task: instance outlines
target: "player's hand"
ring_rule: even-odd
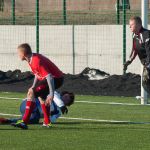
[[[33,98],[34,94],[32,87],[28,89],[28,94],[27,92],[28,98]]]
[[[32,87],[28,89],[28,93],[31,93],[33,91]]]
[[[63,115],[64,114],[66,113],[67,115],[68,111],[68,110],[66,106],[63,106],[60,108]]]
[[[142,78],[143,82],[147,83],[148,81],[149,83],[150,77],[150,70],[146,65],[143,70]]]
[[[123,70],[126,71],[128,67],[128,64],[129,66],[132,62],[133,61],[129,60],[125,62],[123,66],[124,66]]]
[[[46,106],[50,106],[53,100],[53,96],[47,96],[47,98],[45,102]]]

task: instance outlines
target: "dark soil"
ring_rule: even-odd
[[[77,75],[65,74],[65,77],[64,84],[59,90],[61,91],[66,90],[72,92],[76,94],[89,95],[98,95],[117,96],[135,96],[140,95],[140,75],[132,74],[133,73],[128,73],[124,75],[112,75],[100,80],[89,80],[89,77],[85,75],[85,69],[83,72]],[[11,92],[27,92],[27,89],[32,85],[33,79],[33,75],[29,72],[23,72],[23,74],[20,70],[16,70],[14,71],[8,71],[6,72],[0,71],[0,91]],[[102,77],[104,74],[104,72],[102,72]],[[108,75],[107,72],[106,75]]]

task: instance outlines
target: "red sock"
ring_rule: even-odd
[[[50,106],[46,106],[47,113],[49,117],[50,122],[51,122],[50,117]]]
[[[35,107],[35,102],[34,102],[30,100],[31,101],[27,100],[26,105],[26,107],[24,115],[22,120],[27,124],[29,121],[31,114]]]
[[[49,114],[45,105],[46,104],[41,104],[42,109],[44,116],[44,122],[45,124],[49,124],[50,123]]]

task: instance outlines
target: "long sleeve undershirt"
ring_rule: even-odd
[[[34,88],[38,80],[38,79],[35,75],[34,80],[32,86],[32,88]]]
[[[47,82],[49,87],[49,96],[53,97],[54,95],[54,89],[55,91],[54,84],[54,80],[51,74],[48,74],[46,77]]]
[[[55,91],[54,86],[54,80],[51,74],[49,74],[46,76],[47,84],[48,82],[49,92],[49,96],[52,96],[53,98],[54,94],[54,89]],[[34,88],[38,80],[39,79],[35,76],[33,83],[32,88]]]

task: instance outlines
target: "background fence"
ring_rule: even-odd
[[[35,15],[36,7],[36,2],[39,1],[39,14],[40,14],[39,18],[40,22],[38,22],[42,25],[60,25],[64,24],[85,25],[90,24],[94,25],[109,24],[115,24],[118,22],[116,13],[117,7],[117,2],[119,2],[118,9],[118,10],[122,10],[123,9],[123,0],[28,0],[24,1],[18,0],[0,0],[0,7],[1,13],[0,20],[0,24],[15,24],[26,24],[33,25],[35,24],[36,14]],[[125,0],[126,1],[127,15],[127,19],[132,15],[140,15],[141,4],[141,0]],[[120,13],[120,23],[122,23],[122,11]],[[15,20],[14,18],[15,15]]]
[[[122,67],[123,59],[126,60],[123,54],[127,49],[127,58],[131,50],[132,44],[132,34],[130,31],[128,24],[128,19],[133,15],[141,15],[141,0],[69,0],[28,0],[24,1],[18,0],[0,0],[0,70],[9,70],[20,69],[24,71],[28,70],[26,64],[19,61],[16,52],[17,45],[24,42],[28,42],[32,47],[32,49],[46,55],[52,60],[66,73],[79,73],[86,67],[91,67],[103,70],[111,74],[123,74]],[[138,58],[129,69],[130,72],[140,73],[140,64]],[[126,32],[123,32],[123,23],[125,24]]]

